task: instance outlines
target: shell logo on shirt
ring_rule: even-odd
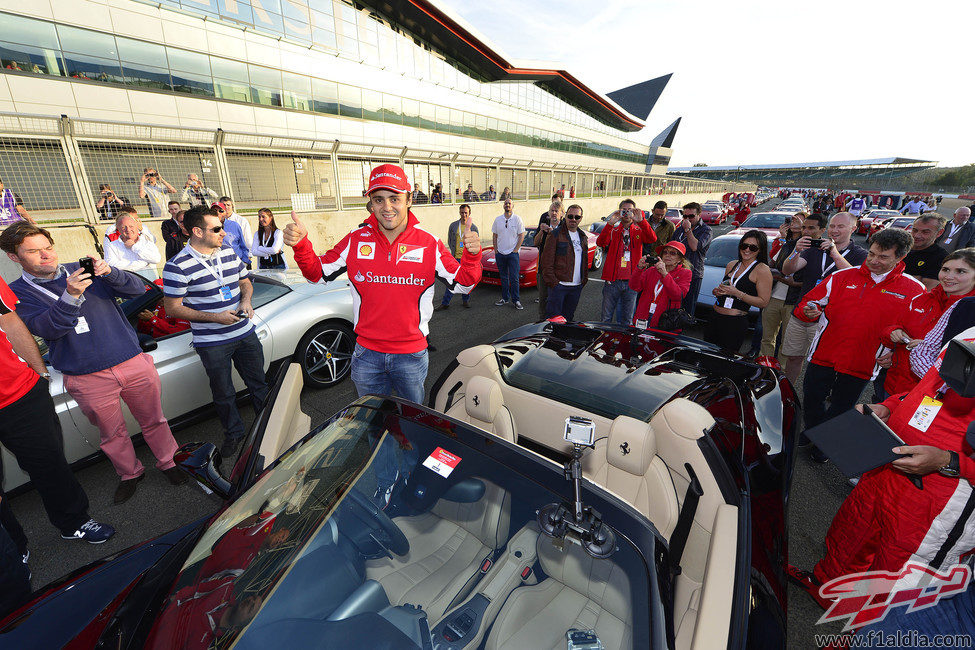
[[[365,243],[360,243],[358,248],[357,255],[357,259],[374,259],[375,252],[374,245]]]
[[[424,246],[405,244],[399,244],[397,251],[396,263],[405,262],[412,262],[421,263],[423,259]]]

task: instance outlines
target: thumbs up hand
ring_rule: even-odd
[[[306,227],[301,222],[293,210],[291,214],[292,223],[290,223],[284,228],[283,239],[284,243],[289,246],[294,247],[307,236],[308,232]]]
[[[463,239],[464,249],[474,255],[480,254],[481,246],[479,234],[472,230],[472,220],[468,220],[468,221],[464,228]]]

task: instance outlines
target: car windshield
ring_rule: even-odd
[[[779,228],[784,222],[788,218],[792,215],[775,213],[761,213],[750,216],[739,227],[746,230],[753,228],[759,229],[766,228]]]
[[[891,227],[902,228],[912,225],[915,219],[913,218],[896,218],[891,222]]]
[[[738,255],[738,246],[740,237],[720,237],[713,240],[708,249],[704,263],[709,266],[719,267],[724,269],[730,261],[737,259]]]
[[[530,247],[534,246],[534,238],[538,231],[535,227],[526,229],[524,239],[522,245],[524,247]]]
[[[680,218],[683,216],[681,210],[676,208],[668,208],[667,212],[665,216],[668,217],[676,217]]]
[[[427,410],[369,396],[345,409],[289,450],[209,524],[182,567],[147,641],[150,648],[430,648],[433,633],[456,597],[458,604],[490,587],[491,598],[506,598],[511,590],[557,574],[564,582],[591,584],[595,576],[611,576],[603,606],[632,630],[635,647],[650,647],[650,610],[663,604],[646,567],[655,567],[651,524],[603,492],[584,483],[583,496],[617,532],[617,550],[609,559],[593,560],[568,538],[562,551],[537,530],[536,510],[572,492],[559,466]],[[529,566],[531,579],[509,580]],[[496,573],[484,568],[486,558],[495,563]],[[642,539],[644,553],[627,539]],[[483,631],[494,619],[483,621]]]

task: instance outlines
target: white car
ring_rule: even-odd
[[[251,271],[254,288],[252,303],[255,310],[254,324],[264,350],[265,372],[273,361],[291,358],[301,364],[305,386],[324,388],[340,382],[349,374],[354,343],[352,297],[348,281],[344,278],[327,283],[309,284],[298,271]],[[174,429],[213,405],[208,379],[193,345],[189,329],[155,339],[148,335],[139,335],[144,349],[152,356],[161,379],[163,412]],[[89,422],[74,399],[64,390],[62,374],[49,366],[51,393],[63,432],[65,454],[69,463],[80,463],[98,457],[100,437],[97,427]],[[138,313],[144,309],[153,310],[162,299],[161,289],[146,278],[147,293],[124,302],[122,307],[134,326]],[[6,449],[2,449],[4,490],[8,492],[25,484],[29,479]],[[126,406],[122,405],[129,431],[137,434],[140,428]],[[234,384],[238,391],[244,389],[243,380],[234,372]],[[155,271],[139,273],[151,277]]]

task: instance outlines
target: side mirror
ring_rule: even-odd
[[[222,457],[214,444],[195,442],[181,446],[174,455],[174,461],[178,467],[189,474],[209,493],[214,493],[224,500],[231,498],[232,484],[220,474],[219,467],[222,461]]]
[[[156,350],[158,346],[158,342],[149,335],[141,333],[138,333],[138,340],[141,348],[143,352],[150,352]]]

